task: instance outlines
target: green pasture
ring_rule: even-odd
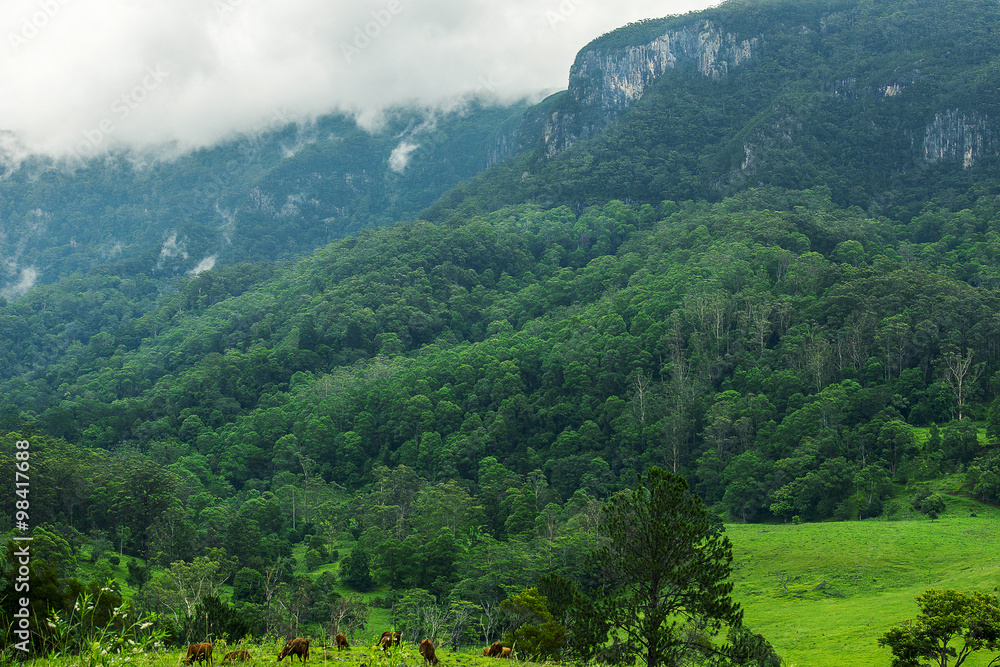
[[[814,667],[854,665],[889,666],[890,653],[875,642],[887,628],[917,614],[915,598],[930,587],[995,592],[1000,585],[1000,509],[971,500],[963,488],[963,474],[952,474],[933,481],[897,488],[895,496],[887,501],[885,516],[875,520],[792,524],[729,524],[726,531],[733,544],[734,562],[733,575],[734,595],[744,608],[745,623],[772,643],[787,666]],[[321,648],[333,639],[314,635],[310,663],[393,667],[401,662],[415,666],[423,663],[413,643],[407,642],[389,659],[373,648],[382,630],[391,628],[389,610],[372,606],[367,629],[358,633],[349,652]],[[933,521],[911,508],[911,499],[922,487],[945,496],[945,513]],[[229,650],[246,647],[256,656],[251,664],[273,664],[281,645],[256,641],[229,646],[217,641],[216,660]],[[106,656],[107,664],[176,666],[182,656],[178,650],[130,657],[122,664],[120,656]],[[471,646],[458,653],[441,650],[442,664],[459,666],[489,664],[493,660],[479,657],[480,646]],[[56,658],[35,660],[38,666],[84,664],[78,659]],[[995,655],[984,651],[965,662],[970,667],[985,667]],[[304,574],[304,547],[297,550],[296,574]],[[325,570],[338,571],[340,562],[321,566],[308,574],[316,576]],[[124,587],[126,556],[114,573]],[[377,590],[363,595],[369,601],[387,591]],[[339,545],[342,556],[350,550],[350,544]],[[339,584],[336,589],[344,595],[352,592]],[[80,565],[90,567],[83,557]]]
[[[357,667],[363,664],[369,667],[397,667],[402,664],[417,666],[425,664],[415,642],[407,641],[385,653],[374,646],[381,634],[380,630],[360,632],[351,648],[339,651],[335,648],[333,638],[309,635],[311,640],[309,659],[306,665],[320,666]],[[186,651],[178,648],[123,656],[102,654],[84,656],[36,658],[29,663],[34,667],[179,667]],[[221,639],[213,642],[213,658],[216,665],[229,664],[248,667],[277,664],[276,658],[285,641],[246,640],[230,644]],[[436,650],[441,667],[486,667],[497,664],[498,659],[481,657],[482,645],[464,647],[458,652],[441,649]],[[251,661],[238,663],[222,663],[225,653],[241,649],[250,650]],[[301,664],[297,658],[293,663],[287,657],[281,664]]]
[[[813,667],[855,665],[890,665],[890,651],[877,645],[876,638],[891,626],[918,614],[914,598],[929,588],[992,591],[1000,585],[1000,558],[996,557],[1000,539],[1000,511],[957,496],[948,496],[946,514],[934,521],[918,516],[901,520],[770,525],[727,525],[734,552],[734,594],[744,608],[746,624],[769,639],[788,666]],[[970,667],[986,666],[993,656],[985,652],[964,663]],[[970,509],[979,516],[970,518]]]

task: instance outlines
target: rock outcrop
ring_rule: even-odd
[[[743,38],[725,31],[710,20],[702,20],[694,24],[665,31],[662,35],[645,44],[604,48],[599,41],[580,52],[570,72],[567,104],[559,105],[551,110],[546,120],[542,135],[548,156],[564,150],[577,141],[592,137],[642,97],[643,93],[667,71],[687,65],[705,77],[717,78],[752,59],[759,47],[759,37]]]
[[[923,160],[932,163],[941,161],[960,162],[966,169],[972,166],[985,155],[997,155],[997,149],[991,132],[989,120],[986,115],[975,112],[965,113],[958,109],[951,109],[941,113],[936,114],[934,120],[926,128],[923,140]]]

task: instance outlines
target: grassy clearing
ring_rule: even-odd
[[[957,496],[947,496],[946,514],[934,521],[916,517],[898,521],[874,521],[784,525],[731,525],[726,528],[734,547],[734,573],[735,595],[745,609],[745,623],[768,638],[789,665],[814,667],[852,665],[889,665],[890,652],[878,646],[875,639],[888,628],[917,614],[914,598],[929,588],[975,589],[992,593],[1000,583],[1000,562],[995,553],[1000,540],[1000,510]],[[993,656],[986,653],[965,663],[970,666],[986,665]],[[956,480],[944,479],[941,491]],[[977,518],[970,518],[970,510],[977,512]]]

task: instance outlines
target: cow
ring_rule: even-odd
[[[511,657],[511,648],[505,647],[503,647],[501,653],[499,657],[505,659],[510,659]]]
[[[489,647],[485,648],[482,655],[489,657],[496,657],[500,656],[503,648],[500,642],[493,642]]]
[[[309,647],[310,639],[300,637],[289,640],[279,654],[277,660],[279,663],[285,656],[298,656],[303,664],[309,656]]]
[[[209,665],[213,664],[212,657],[212,644],[207,642],[189,645],[186,657],[182,662],[187,665],[191,665],[195,661],[207,662]]]
[[[398,646],[401,642],[401,632],[397,631],[384,631],[379,642],[380,647],[388,639],[389,645]]]
[[[388,651],[388,649],[392,647],[393,643],[391,633],[383,633],[379,640],[378,648],[383,651]]]
[[[223,662],[239,662],[251,660],[251,653],[247,650],[234,650],[226,653],[222,661]]]
[[[345,635],[342,633],[338,633],[335,638],[336,645],[339,652],[342,648],[350,648],[350,646]]]
[[[423,657],[426,664],[436,665],[440,662],[435,653],[435,649],[433,644],[430,640],[425,638],[419,643],[419,653]]]

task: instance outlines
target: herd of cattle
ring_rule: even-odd
[[[277,661],[281,662],[286,656],[297,657],[304,663],[308,659],[310,639],[300,637],[289,640],[278,654]],[[211,643],[204,642],[190,645],[187,650],[186,657],[181,660],[185,665],[191,665],[195,662],[204,662],[213,665],[212,655],[213,647]],[[425,638],[419,644],[418,650],[426,665],[436,665],[441,661],[435,654],[435,648],[432,642]],[[387,631],[382,634],[377,647],[384,651],[400,645],[402,637],[401,633]],[[482,655],[488,657],[511,658],[511,648],[501,646],[501,642],[496,642],[483,649]],[[226,653],[222,660],[223,663],[249,661],[252,656],[248,650],[237,650]],[[340,633],[334,638],[338,651],[351,648],[344,633]]]

